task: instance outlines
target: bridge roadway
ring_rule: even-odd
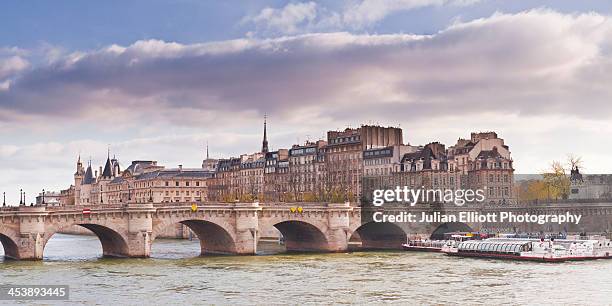
[[[516,213],[549,214],[564,214],[568,211],[584,215],[580,225],[567,224],[559,225],[472,223],[443,223],[439,222],[423,223],[376,223],[371,220],[372,213],[381,209],[355,207],[347,203],[199,203],[194,212],[190,203],[147,203],[95,206],[72,206],[56,207],[34,206],[6,207],[0,208],[0,240],[7,258],[35,260],[42,259],[45,245],[54,234],[76,225],[86,228],[93,232],[101,242],[104,256],[121,257],[149,257],[151,250],[151,244],[166,227],[181,223],[190,228],[200,240],[202,254],[232,254],[249,255],[256,254],[258,242],[263,233],[275,228],[282,233],[287,251],[343,252],[349,249],[349,242],[358,241],[362,249],[400,248],[408,237],[417,236],[428,238],[433,234],[461,230],[491,231],[550,232],[589,232],[596,233],[612,231],[612,203],[594,203],[546,204],[509,207],[491,207],[487,208],[423,205],[410,208],[410,212],[415,213],[438,211],[447,214],[456,214],[461,211],[476,211],[482,213],[501,211],[512,211]],[[386,214],[406,211],[406,207],[389,206],[382,208]],[[83,213],[87,207],[92,213]]]

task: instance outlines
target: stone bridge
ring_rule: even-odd
[[[0,209],[0,239],[6,257],[16,259],[42,259],[45,246],[53,235],[76,225],[89,229],[100,239],[104,256],[123,257],[150,257],[152,243],[167,227],[180,223],[190,228],[199,238],[202,254],[234,254],[249,255],[256,254],[258,243],[263,233],[275,228],[282,234],[287,251],[346,252],[353,241],[363,249],[398,248],[411,236],[429,237],[440,233],[461,230],[474,230],[546,232],[612,232],[612,203],[598,203],[562,205],[552,204],[524,207],[498,207],[471,209],[483,213],[491,211],[513,210],[519,213],[564,213],[568,211],[584,215],[580,225],[546,225],[542,226],[483,223],[448,223],[440,222],[418,223],[397,222],[378,223],[371,220],[374,209],[354,207],[347,203],[336,204],[326,203],[261,204],[257,203],[199,203],[195,209],[188,203],[174,203],[152,204],[139,204],[109,205],[88,207],[80,206],[52,207],[36,206],[5,207]],[[409,210],[414,213],[437,211],[452,215],[469,208],[422,206]],[[400,207],[384,207],[385,213],[399,213],[407,209]]]

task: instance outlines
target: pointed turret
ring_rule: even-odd
[[[83,166],[80,158],[80,154],[79,153],[78,158],[76,165],[76,169],[75,176],[78,175],[82,175],[84,173],[83,168]]]
[[[90,161],[86,170],[85,173],[82,183],[83,184],[91,184],[95,182],[95,180],[93,176],[93,172],[91,166],[91,161]]]
[[[261,152],[263,153],[267,153],[269,152],[267,136],[267,118],[268,117],[264,116],[264,126],[263,135],[262,148]]]
[[[109,149],[107,157],[107,160],[104,169],[102,173],[102,177],[105,178],[111,178],[112,176],[112,166],[110,158],[110,149]]]

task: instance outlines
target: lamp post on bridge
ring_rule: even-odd
[[[42,192],[42,205],[45,205],[46,207],[45,198],[45,190],[43,187]]]
[[[6,205],[6,192],[3,192],[3,207],[7,206]]]
[[[24,204],[23,201],[23,189],[20,189],[20,202],[19,204],[20,206]]]

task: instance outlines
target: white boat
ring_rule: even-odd
[[[408,243],[402,245],[403,249],[409,251],[434,252],[441,252],[444,246],[456,245],[457,243],[469,240],[474,239],[478,236],[475,236],[471,234],[453,234],[446,240],[409,240]]]
[[[454,245],[445,245],[441,251],[451,256],[506,259],[554,262],[585,260],[612,258],[612,242],[608,239],[600,237],[593,237],[585,240],[571,239],[565,239],[557,240],[509,238],[491,238],[483,240],[476,240],[464,241]]]

